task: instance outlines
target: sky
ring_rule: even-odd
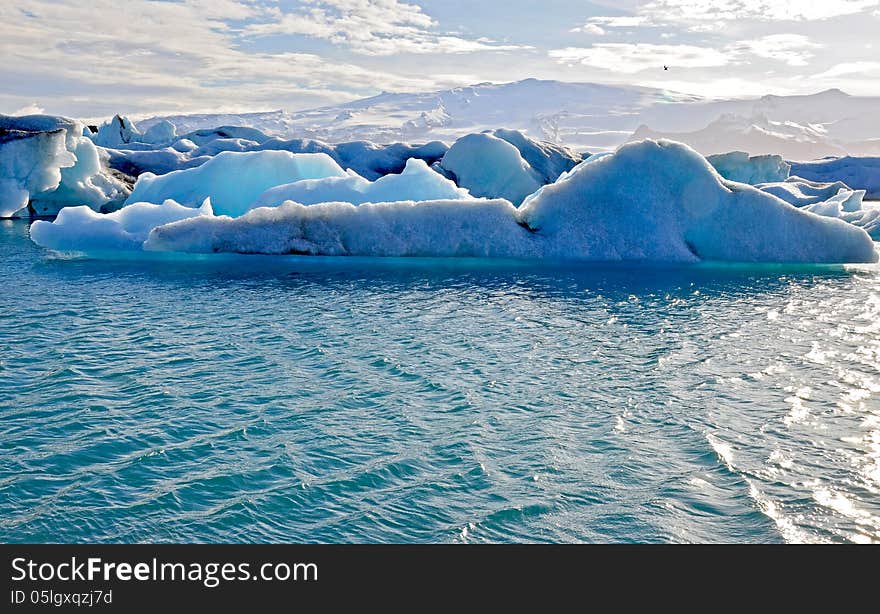
[[[570,0],[146,0],[2,0],[0,8],[0,113],[46,112],[84,118],[101,118],[118,112],[135,116],[189,112],[292,111],[339,103],[387,91],[430,91],[483,82],[506,82],[531,77],[569,81],[652,86],[715,98],[808,93],[836,87],[855,95],[880,95],[880,55],[873,41],[880,28],[880,0],[669,0],[594,2]]]

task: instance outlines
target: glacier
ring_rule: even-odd
[[[865,231],[844,221],[805,212],[757,188],[723,179],[704,158],[684,144],[647,140],[623,146],[613,154],[591,158],[563,174],[553,184],[541,185],[518,207],[506,199],[447,198],[376,203],[326,202],[308,205],[289,200],[271,207],[251,207],[265,192],[245,198],[239,191],[233,203],[222,194],[230,185],[222,167],[210,168],[216,159],[196,169],[169,174],[166,186],[155,194],[181,197],[181,204],[194,207],[195,200],[216,194],[226,204],[210,212],[205,204],[193,217],[164,223],[155,209],[156,223],[139,248],[152,251],[215,252],[365,256],[483,257],[575,261],[625,261],[691,263],[703,261],[844,263],[877,261],[873,243]],[[91,251],[90,234],[78,230],[76,220],[63,219],[53,240],[45,226],[37,225],[31,237],[45,248],[64,244],[74,251]],[[259,152],[273,158],[231,153],[218,154],[231,159],[251,160],[251,177],[235,178],[251,195],[286,154],[284,167],[296,158],[286,152]],[[313,179],[312,191],[329,190],[317,199],[341,194],[350,187],[330,189],[334,182],[364,185],[324,155],[315,167],[329,175]],[[286,194],[281,190],[268,200],[274,204]],[[428,171],[423,163],[412,163],[420,174]],[[136,187],[131,200],[145,196]],[[480,139],[504,140],[483,134]],[[172,212],[180,205],[167,205]]]

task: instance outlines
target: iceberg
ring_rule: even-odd
[[[812,181],[796,176],[791,176],[784,181],[778,182],[761,183],[754,186],[795,206],[801,207],[822,202],[844,193],[848,194],[848,207],[852,210],[858,209],[865,194],[865,190],[852,190],[845,183],[838,181],[827,183]]]
[[[457,140],[444,155],[439,164],[440,168],[454,178],[456,184],[467,189],[474,197],[502,198],[518,204],[545,184],[541,177],[521,155],[517,148],[505,140],[487,133],[478,133],[465,136]]]
[[[14,117],[0,116],[0,151],[0,189],[5,192],[0,217],[27,215],[47,216],[56,214],[62,207],[72,204],[84,204],[96,210],[115,207],[128,195],[129,187],[105,168],[105,160],[90,139],[84,135],[85,125],[67,118],[39,115]]]
[[[96,145],[114,148],[140,141],[142,135],[135,125],[129,118],[117,114],[110,120],[99,127],[98,132],[90,135],[91,138]]]
[[[749,156],[747,152],[736,151],[723,154],[709,155],[706,159],[718,172],[721,176],[728,180],[754,185],[760,183],[781,182],[786,180],[789,176],[791,168],[780,155],[769,155]]]
[[[162,175],[144,173],[140,175],[126,204],[137,202],[149,202],[156,203],[171,199],[185,206],[198,207],[206,198],[210,198],[217,215],[239,216],[247,212],[258,197],[269,188],[304,179],[317,179],[349,176],[334,160],[325,154],[295,154],[285,151],[260,151],[256,152],[221,152],[196,168],[175,171]]]
[[[14,217],[27,208],[32,194],[56,189],[61,181],[61,169],[73,166],[75,162],[74,156],[68,152],[65,146],[65,133],[63,129],[41,132],[29,132],[0,129],[0,218]]]
[[[703,157],[682,143],[649,140],[623,146],[615,153],[585,162],[529,197],[519,208],[504,199],[463,199],[354,204],[339,202],[305,205],[289,201],[275,207],[257,207],[239,217],[212,214],[205,207],[190,218],[165,223],[155,218],[138,227],[140,232],[127,245],[133,248],[148,226],[154,224],[142,246],[146,250],[209,253],[217,252],[365,256],[485,257],[574,261],[642,261],[692,263],[703,261],[841,263],[877,261],[872,240],[864,230],[842,220],[803,211],[751,186],[723,179]],[[32,239],[42,246],[87,251],[95,233],[77,226],[82,221],[62,213],[54,239],[46,222],[32,230]],[[91,225],[99,214],[78,212]],[[127,207],[113,215],[124,219]]]
[[[863,157],[847,156],[836,158],[828,158],[806,162],[791,162],[792,173],[800,177],[813,181],[829,183],[837,181],[841,181],[851,188],[865,190],[867,199],[875,200],[880,199],[880,157]]]
[[[145,250],[199,253],[225,252],[271,254],[297,254],[343,256],[366,256],[532,258],[540,255],[540,246],[518,222],[515,208],[506,200],[442,200],[422,202],[369,203],[358,206],[347,203],[326,203],[309,206],[288,202],[278,207],[258,207],[240,218],[220,217],[201,217],[156,227],[150,234],[144,246]]]
[[[148,128],[143,135],[143,141],[150,144],[165,145],[174,142],[177,138],[176,126],[171,122],[167,120],[161,120]]]
[[[545,242],[545,257],[599,260],[638,260],[688,262],[702,261],[844,263],[877,261],[871,239],[863,230],[835,219],[821,217],[805,212],[753,187],[723,179],[703,157],[688,146],[676,142],[647,140],[622,146],[616,153],[583,163],[557,182],[545,187],[527,200],[518,211],[521,221]]]
[[[808,180],[795,176],[783,182],[777,183],[761,184],[756,187],[808,212],[818,215],[837,218],[862,228],[874,239],[880,239],[880,207],[863,202],[866,190],[851,190],[844,182],[823,183]]]
[[[255,207],[264,206],[277,206],[288,200],[307,205],[325,202],[344,202],[354,204],[402,201],[457,200],[469,199],[470,195],[466,189],[457,187],[454,183],[431,169],[423,160],[414,158],[407,161],[404,170],[399,174],[390,174],[371,182],[351,171],[344,177],[337,176],[319,179],[308,179],[274,187],[266,191],[256,200]]]
[[[31,225],[30,234],[33,241],[40,245],[58,251],[83,251],[140,250],[152,229],[172,222],[195,217],[213,215],[210,200],[206,199],[200,208],[185,207],[171,200],[158,204],[140,202],[131,204],[117,211],[106,214],[98,213],[85,206],[64,207],[53,222],[38,220]]]
[[[583,160],[583,156],[561,145],[544,141],[536,141],[518,130],[496,129],[486,133],[504,140],[516,147],[522,157],[541,178],[542,183],[546,184],[555,182],[561,175],[571,170]]]

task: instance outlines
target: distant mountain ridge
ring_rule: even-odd
[[[713,100],[656,88],[528,79],[504,84],[485,83],[426,93],[385,93],[348,103],[294,112],[280,110],[241,114],[183,115],[151,118],[137,123],[143,131],[164,118],[177,125],[179,133],[221,125],[240,125],[256,128],[275,136],[312,138],[330,142],[362,140],[384,143],[398,141],[423,142],[438,140],[450,142],[467,133],[502,127],[524,131],[533,137],[592,152],[610,150],[638,135],[681,139],[706,154],[741,149],[755,153],[777,153],[797,159],[845,154],[880,155],[880,97],[856,97],[834,89],[808,95],[781,96],[771,95],[750,99]]]

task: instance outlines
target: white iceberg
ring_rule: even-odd
[[[837,158],[829,158],[805,162],[791,162],[792,174],[813,181],[829,183],[837,181],[841,181],[851,188],[865,190],[867,199],[876,200],[880,199],[880,157],[863,157],[848,156]]]
[[[162,205],[142,202],[132,204],[112,213],[100,214],[85,206],[67,207],[62,209],[53,222],[36,220],[30,227],[30,235],[33,241],[45,247],[58,251],[83,251],[140,250],[152,229],[172,222],[195,217],[213,215],[210,201],[206,200],[200,208],[185,207],[171,200],[165,201]]]
[[[104,147],[109,147],[113,148],[125,146],[131,143],[142,141],[142,135],[135,125],[129,118],[117,114],[110,120],[99,127],[98,132],[90,135],[95,144]]]
[[[211,199],[215,212],[219,215],[239,216],[247,212],[258,197],[269,188],[304,179],[318,179],[330,177],[348,177],[347,173],[331,158],[325,154],[294,154],[284,151],[222,152],[196,168],[175,171],[162,175],[144,173],[140,175],[126,204],[136,202],[151,202],[156,203],[171,199],[186,206],[197,207],[207,198]]]
[[[646,141],[622,146],[616,153],[583,163],[528,198],[519,209],[506,200],[437,200],[361,204],[331,202],[307,206],[289,201],[277,207],[259,207],[239,217],[215,216],[206,211],[194,218],[154,225],[142,247],[162,251],[377,256],[482,257],[588,261],[649,261],[691,263],[704,261],[841,263],[877,261],[873,243],[865,231],[843,221],[805,212],[753,187],[722,179],[704,158],[685,145],[667,141]],[[76,239],[80,229],[63,217],[63,233],[72,249],[88,251],[88,232],[84,242]],[[50,247],[62,244],[59,238],[49,246],[43,225],[32,236],[37,243]]]
[[[163,145],[173,143],[177,138],[176,126],[171,122],[167,120],[161,120],[150,126],[143,134],[143,141],[147,143]]]
[[[827,183],[812,181],[794,176],[788,178],[785,182],[762,184],[755,186],[764,191],[770,193],[793,205],[815,214],[828,217],[834,217],[863,228],[874,239],[880,238],[880,209],[863,201],[867,191],[850,189],[845,183],[838,181]]]
[[[0,129],[0,218],[9,218],[17,215],[29,205],[31,194],[57,189],[61,181],[61,168],[72,167],[77,159],[65,148],[65,131],[60,129],[49,132],[28,132],[4,130]]]
[[[56,214],[62,207],[72,204],[84,204],[96,210],[121,203],[129,191],[128,186],[107,171],[99,151],[84,133],[85,126],[76,121],[60,117],[33,115],[16,117],[0,116],[0,134],[5,134],[0,152],[0,189],[7,193],[0,208],[0,217],[27,215],[47,216]]]
[[[390,174],[371,182],[351,171],[347,176],[303,180],[271,188],[262,194],[256,201],[254,206],[277,206],[288,200],[307,205],[325,202],[344,202],[354,204],[403,201],[456,200],[469,199],[470,195],[466,189],[457,187],[454,183],[431,169],[423,160],[413,158],[406,162],[406,166],[400,174]]]
[[[309,206],[288,202],[278,207],[256,208],[240,218],[204,217],[156,227],[150,234],[144,246],[147,250],[201,253],[224,252],[274,254],[298,254],[344,256],[422,256],[516,258],[539,257],[541,245],[518,223],[515,208],[506,200],[443,200],[422,202],[369,203],[358,206],[347,203],[326,203]]]
[[[860,229],[840,221],[804,212],[750,186],[724,180],[701,155],[680,142],[647,140],[622,146],[616,153],[582,164],[554,184],[548,185],[525,202],[518,212],[522,222],[545,242],[545,257],[599,260],[640,260],[684,262],[709,261],[839,263],[850,262],[872,262],[878,259],[869,236]]]
[[[755,186],[763,191],[770,193],[795,206],[801,207],[823,202],[842,193],[848,195],[846,206],[851,210],[858,209],[865,194],[864,190],[853,190],[843,182],[837,181],[830,183],[825,183],[808,180],[797,176],[792,176],[781,182],[760,183]]]
[[[541,176],[542,183],[546,184],[555,182],[561,175],[571,170],[583,160],[583,156],[561,145],[544,141],[538,141],[528,137],[522,131],[505,129],[497,129],[487,132],[496,137],[502,139],[515,146],[524,160],[529,164],[531,168]]]
[[[544,185],[542,178],[521,155],[518,149],[507,141],[487,133],[478,133],[465,136],[457,140],[445,154],[439,164],[441,168],[455,179],[456,184],[467,189],[474,197],[503,198],[517,204]]]

